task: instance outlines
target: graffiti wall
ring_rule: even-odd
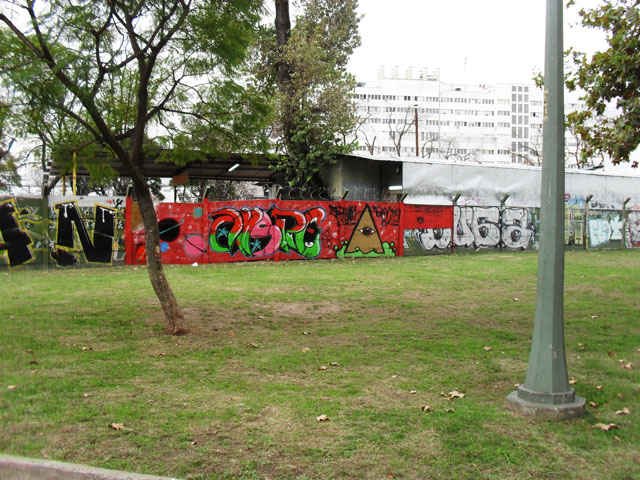
[[[0,266],[11,268],[29,266],[70,267],[93,265],[116,265],[125,263],[125,197],[49,197],[44,199],[38,198],[12,197],[0,199]]]
[[[46,214],[43,218],[43,203],[41,199],[35,198],[5,198],[0,200],[0,265],[10,267],[42,263],[43,251],[46,251],[43,231],[46,227]]]
[[[206,202],[199,204],[160,203],[156,206],[163,262],[167,264],[194,264],[263,260],[299,260],[440,254],[495,250],[524,251],[538,249],[539,209],[522,207],[412,205],[400,203],[256,200],[232,202]],[[21,267],[70,268],[82,266],[141,264],[146,262],[146,249],[143,224],[137,204],[125,197],[51,197],[47,199],[12,197],[0,199],[0,267]],[[626,212],[610,209],[586,209],[584,201],[567,196],[565,204],[565,245],[571,248],[640,248],[640,209]]]
[[[209,263],[260,260],[306,260],[320,258],[352,258],[403,255],[404,207],[401,203],[284,201],[276,200],[258,200],[237,202],[205,202],[201,204],[181,204],[163,203],[156,206],[160,232],[162,258],[164,263]],[[131,233],[128,248],[132,253],[129,263],[144,263],[146,254],[144,229],[137,205],[133,203],[131,207]],[[451,208],[421,206],[412,209],[409,222],[430,226],[437,212]]]
[[[494,207],[457,206],[452,207],[453,217],[448,225],[428,228],[409,229],[405,230],[405,255],[418,255],[426,253],[445,253],[453,250],[459,252],[491,248],[496,249],[505,248],[513,250],[527,250],[537,248],[537,238],[538,210],[515,207],[502,208]]]
[[[640,211],[634,211],[632,212],[628,212],[626,222],[625,229],[624,227],[625,245],[629,248],[640,248]]]

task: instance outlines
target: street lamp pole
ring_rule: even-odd
[[[415,114],[415,154],[417,158],[419,155],[419,142],[418,123],[418,103],[414,104]]]
[[[541,228],[538,264],[538,283],[534,329],[528,369],[524,384],[508,396],[506,404],[508,408],[524,415],[542,418],[565,419],[584,413],[585,399],[575,395],[575,390],[569,385],[565,354],[563,293],[564,281],[564,141],[563,0],[546,0],[546,41],[544,95],[543,158],[541,186]]]

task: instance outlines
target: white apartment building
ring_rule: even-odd
[[[411,68],[400,74],[398,67],[394,67],[388,76],[380,67],[377,82],[359,83],[354,93],[361,122],[357,134],[359,152],[366,154],[453,160],[482,163],[540,165],[542,157],[543,90],[532,84],[516,84],[474,85],[442,82],[439,70],[431,71],[425,68],[416,72]],[[581,107],[576,102],[565,104],[566,114]],[[568,152],[577,146],[575,138],[566,139]]]

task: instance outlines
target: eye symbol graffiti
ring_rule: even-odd
[[[359,230],[360,232],[361,233],[366,236],[370,236],[374,234],[375,232],[376,231],[372,228],[368,226]]]

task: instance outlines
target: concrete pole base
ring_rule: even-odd
[[[521,399],[518,395],[517,390],[509,394],[506,399],[506,407],[510,410],[524,416],[541,419],[558,420],[564,420],[580,416],[585,413],[585,398],[576,395],[574,399],[571,403],[555,404],[534,403]]]

